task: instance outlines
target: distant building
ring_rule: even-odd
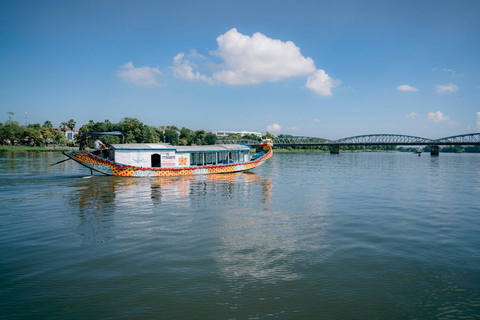
[[[75,135],[78,135],[79,131],[77,130],[72,130],[71,128],[67,127],[66,126],[65,136],[69,141],[73,142],[74,140]],[[57,131],[64,131],[62,130],[63,128],[61,127],[52,127],[52,130]]]
[[[238,131],[237,131],[209,131],[214,134],[219,138],[227,137],[230,134],[236,134],[241,136],[250,135],[250,134],[255,135],[261,138],[262,136],[263,135],[259,132]]]

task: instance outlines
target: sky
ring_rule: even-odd
[[[134,117],[151,126],[172,125],[194,129],[251,131],[335,139],[359,135],[385,133],[437,138],[480,131],[480,1],[363,1],[160,1],[108,1],[0,0],[0,123],[8,120],[8,112],[14,112],[13,119],[24,125],[26,112],[28,123],[43,123],[48,119],[54,126],[73,118],[79,127],[90,120],[118,122],[125,117]]]

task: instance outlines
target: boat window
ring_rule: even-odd
[[[218,160],[217,160],[219,164],[224,164],[228,163],[228,152],[218,152]]]
[[[159,154],[152,154],[151,157],[151,167],[161,167],[161,158]]]
[[[239,153],[241,152],[237,151],[233,151],[232,153],[231,151],[231,156],[230,156],[232,161],[234,162],[232,163],[236,163],[239,162]]]
[[[241,151],[240,154],[240,162],[248,162],[250,160],[249,157],[249,151]]]
[[[191,165],[203,165],[204,163],[204,153],[191,153],[190,161]]]
[[[205,164],[215,164],[216,162],[216,154],[213,152],[207,152],[209,153],[205,153]]]

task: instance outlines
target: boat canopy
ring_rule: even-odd
[[[126,144],[111,144],[111,148],[112,147],[116,150],[174,150],[177,148],[167,143],[164,144],[160,143],[128,143]]]
[[[239,144],[217,145],[188,146],[173,146],[167,143],[153,143],[149,144],[141,143],[135,143],[133,144],[112,144],[111,146],[116,150],[174,150],[179,153],[211,152],[230,151],[244,151],[251,150],[249,146]]]
[[[90,136],[97,136],[114,135],[121,136],[123,135],[122,132],[116,131],[112,131],[114,132],[89,132],[83,133],[83,135]]]

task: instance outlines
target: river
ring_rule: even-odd
[[[95,175],[87,179],[90,171],[71,161],[49,167],[64,156],[57,153],[24,153],[2,152],[0,158],[0,318],[17,319],[385,319],[479,319],[480,312],[480,154],[441,154],[437,157],[407,153],[276,154],[266,163],[250,173],[174,178],[124,178]]]

